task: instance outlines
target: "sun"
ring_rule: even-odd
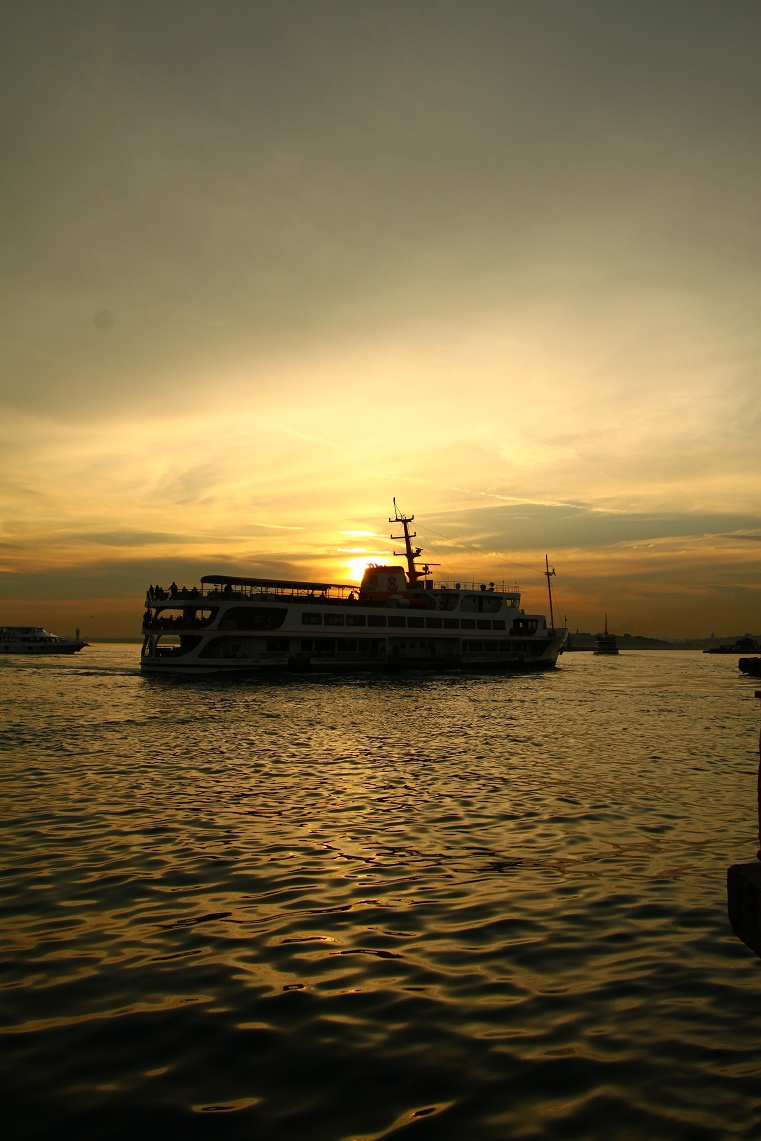
[[[349,559],[342,565],[346,568],[350,582],[361,582],[365,570],[374,560],[367,556]]]

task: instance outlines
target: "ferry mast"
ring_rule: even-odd
[[[429,572],[429,563],[423,566],[422,571],[418,570],[414,560],[422,554],[422,548],[417,547],[413,549],[411,539],[416,537],[416,532],[410,533],[409,525],[414,519],[414,515],[408,517],[400,513],[394,496],[393,500],[395,511],[395,517],[389,517],[389,523],[401,523],[403,528],[403,535],[390,534],[392,539],[404,539],[405,545],[405,552],[394,552],[394,557],[401,557],[403,553],[407,561],[409,586],[413,587],[417,585],[420,579],[425,577]]]
[[[550,619],[550,629],[554,632],[554,621],[551,584],[550,580],[556,573],[554,569],[549,567],[548,556],[546,553],[545,559],[546,569],[544,573],[547,580],[549,601]]]

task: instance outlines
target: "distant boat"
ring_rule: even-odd
[[[41,627],[23,626],[0,626],[0,654],[72,654],[78,652],[89,644],[77,636],[73,638],[60,637],[47,631]]]
[[[744,637],[731,644],[724,644],[703,650],[703,653],[710,654],[760,653],[761,653],[761,646],[753,639],[749,637]]]
[[[594,654],[618,655],[619,651],[616,636],[608,631],[607,613],[605,616],[604,631],[596,635],[593,650]]]
[[[211,574],[201,577],[200,587],[150,587],[146,595],[141,670],[154,673],[191,673],[252,670],[340,670],[459,669],[524,670],[553,668],[567,638],[567,629],[554,627],[550,580],[554,572],[545,560],[550,606],[549,625],[542,614],[524,612],[517,588],[499,588],[494,582],[478,584],[435,582],[429,565],[416,565],[422,549],[413,546],[412,517],[400,514],[396,507],[390,522],[403,531],[390,537],[403,541],[406,564],[368,565],[359,586]]]

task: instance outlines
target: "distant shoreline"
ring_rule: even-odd
[[[687,643],[671,642],[665,642],[658,640],[650,640],[633,636],[629,639],[619,638],[619,650],[624,652],[645,650],[674,651],[688,651],[700,653],[716,643],[697,644],[693,641]],[[129,644],[142,645],[143,638],[127,637],[93,638],[88,639],[88,644]],[[594,645],[591,640],[589,644],[567,646],[562,653],[589,653],[594,652]],[[725,652],[723,656],[731,656],[742,651],[729,650]]]
[[[705,652],[700,648],[693,645],[676,644],[658,645],[638,645],[619,647],[619,653],[622,649],[626,652],[635,652],[652,650],[663,651],[685,651],[699,653]],[[591,645],[585,646],[573,646],[564,648],[563,653],[594,653],[594,646]]]

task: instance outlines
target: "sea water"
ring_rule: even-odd
[[[3,1135],[14,1139],[238,1138],[253,1141],[493,1140],[511,1138],[756,1138],[761,1136],[761,961],[731,932],[726,913],[726,867],[755,858],[759,709],[755,681],[739,675],[736,658],[688,652],[629,652],[614,658],[568,652],[552,672],[521,676],[435,675],[175,680],[140,676],[135,644],[93,645],[72,658],[5,658],[0,662],[3,870],[0,920]]]

